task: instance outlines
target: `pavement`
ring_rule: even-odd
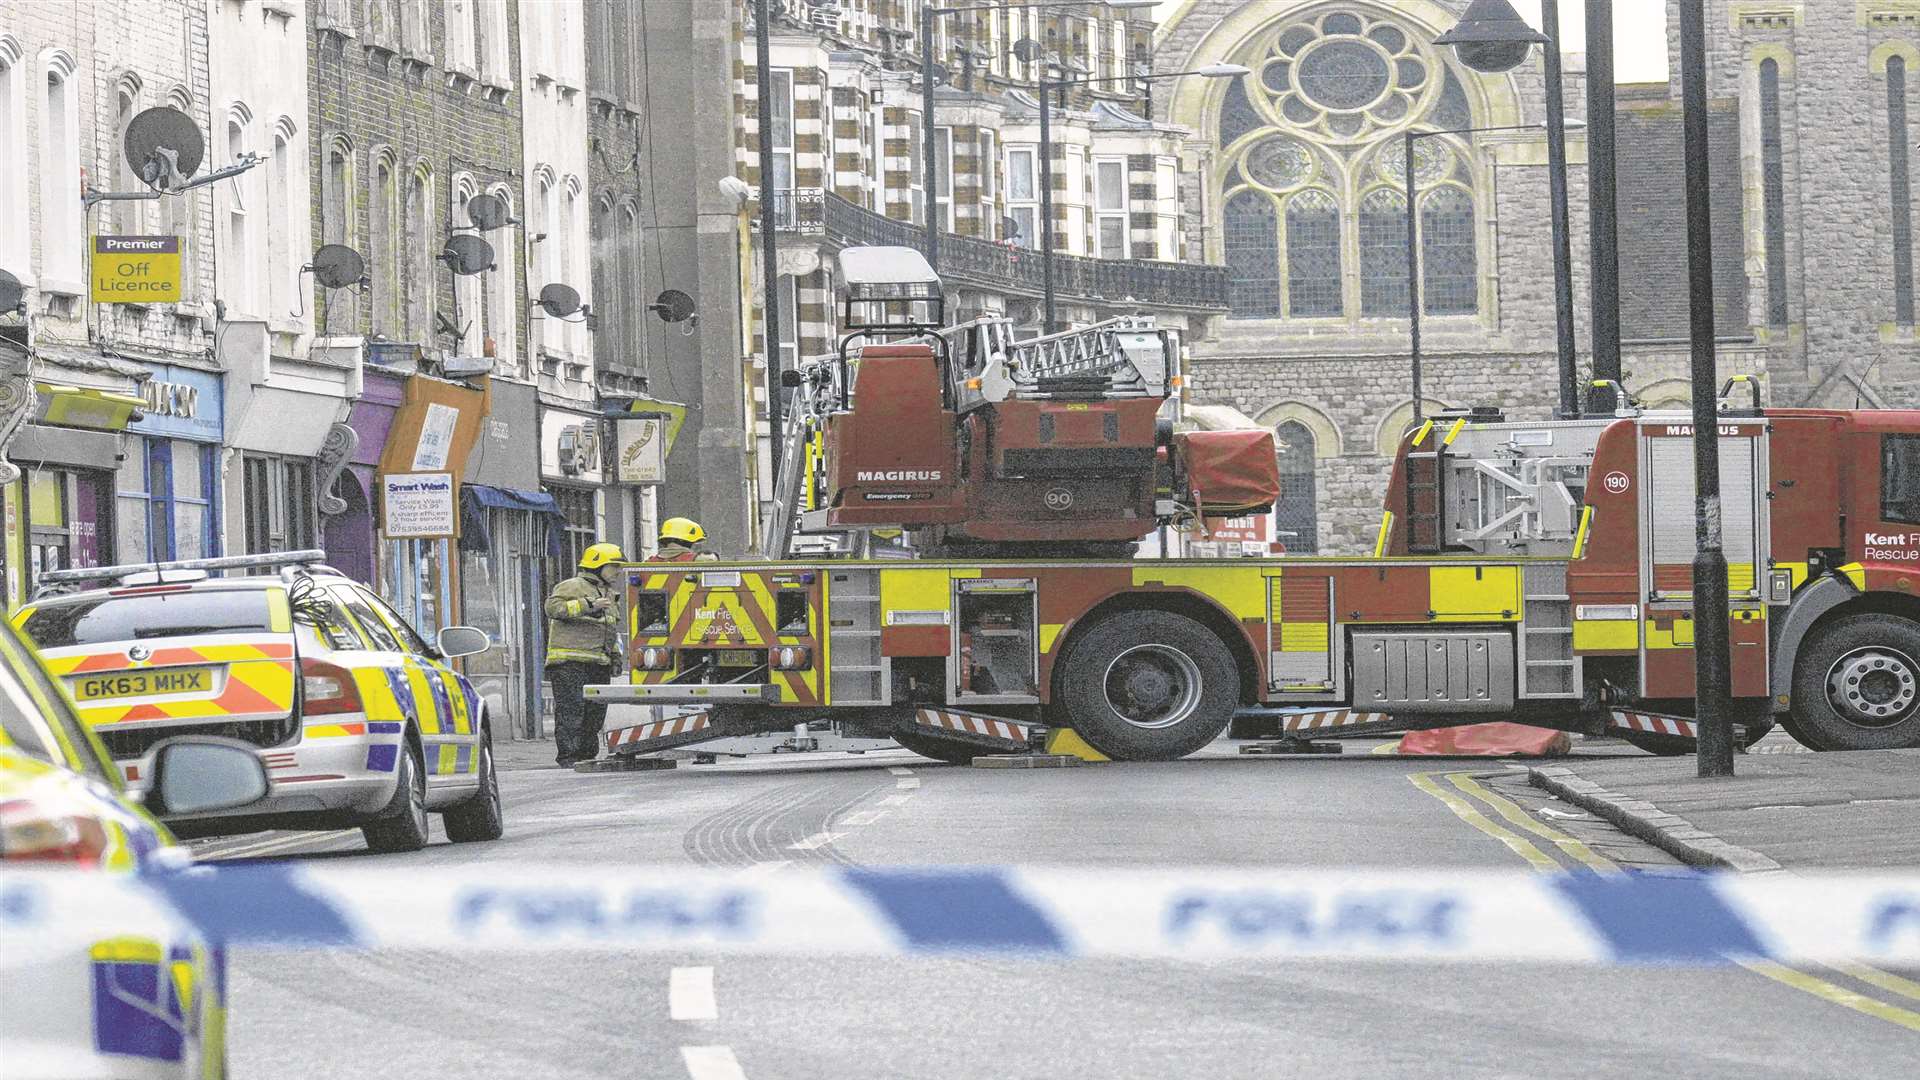
[[[1700,778],[1693,757],[1626,757],[1535,765],[1530,770],[1531,782],[1690,863],[1745,872],[1920,867],[1920,752],[1913,750],[1737,755],[1733,777]]]
[[[1734,1080],[1907,1077],[1920,1048],[1920,1002],[1900,995],[1914,976],[1817,970],[1601,968],[1516,964],[1042,962],[994,956],[917,959],[239,951],[232,958],[232,1072],[245,1077],[657,1077],[677,1080],[1255,1078],[1302,1076],[1335,1079],[1579,1076],[1593,1080],[1669,1075]],[[508,835],[493,844],[450,845],[434,820],[434,843],[417,854],[370,855],[356,832],[262,834],[198,843],[203,857],[389,861],[420,871],[490,859],[734,867],[775,878],[792,866],[1002,863],[1108,866],[1434,867],[1575,873],[1686,872],[1676,857],[1531,784],[1524,763],[1396,757],[1377,739],[1330,757],[1244,757],[1226,740],[1183,762],[992,771],[936,764],[901,750],[750,758],[643,773],[580,774],[551,765],[551,742],[499,744]],[[1576,767],[1662,765],[1607,739],[1552,764]]]

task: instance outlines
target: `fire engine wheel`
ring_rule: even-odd
[[[900,746],[921,756],[954,765],[969,765],[975,757],[993,755],[995,751],[957,740],[950,740],[916,732],[894,732],[891,736]]]
[[[1201,623],[1180,614],[1156,611],[1123,612],[1100,621],[1075,640],[1064,663],[1056,698],[1071,720],[1070,726],[1098,751],[1115,760],[1172,760],[1191,754],[1214,740],[1229,722],[1239,699],[1239,674],[1233,656],[1219,637]]]
[[[1797,736],[1817,750],[1893,749],[1920,746],[1920,625],[1898,616],[1874,613],[1843,617],[1815,633],[1802,648],[1794,672],[1793,712]]]
[[[361,827],[368,850],[379,853],[419,851],[427,846],[430,836],[426,805],[426,774],[418,751],[408,744],[398,757],[395,796],[379,819]]]

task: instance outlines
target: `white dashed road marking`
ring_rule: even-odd
[[[878,805],[883,806],[895,806],[902,805],[909,801],[912,796],[903,794],[894,794],[880,800]]]
[[[885,816],[889,811],[877,810],[867,810],[851,814],[841,819],[837,824],[843,826],[862,826],[871,824]]]
[[[889,767],[888,771],[895,776],[912,776],[913,770],[903,767],[896,766]]]
[[[901,779],[896,782],[896,789],[901,790],[916,790],[921,786],[921,782],[918,778],[911,777]]]
[[[743,1071],[729,1046],[682,1046],[681,1051],[685,1065],[692,1080],[747,1080]]]
[[[788,849],[793,850],[808,851],[827,846],[844,837],[845,833],[823,832],[812,835],[800,841],[788,845]]]
[[[714,991],[712,967],[674,967],[670,973],[669,1000],[670,1018],[676,1021],[695,1021],[718,1020],[717,1005]]]

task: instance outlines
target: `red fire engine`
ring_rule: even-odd
[[[1279,492],[1271,444],[1263,432],[1218,439],[1174,434],[1157,419],[1174,391],[1174,358],[1165,334],[1136,319],[1022,343],[995,319],[942,330],[938,278],[908,249],[855,249],[842,255],[847,343],[798,379],[807,422],[792,448],[798,539],[814,541],[883,526],[910,530],[924,556],[910,560],[830,556],[629,570],[631,683],[590,689],[601,700],[679,707],[680,712],[610,732],[615,753],[637,753],[828,718],[947,760],[1059,741],[1066,730],[1109,758],[1168,759],[1189,754],[1222,733],[1293,738],[1449,726],[1495,719],[1628,738],[1656,752],[1687,748],[1692,741],[1694,502],[1690,415],[1623,408],[1617,415],[1525,422],[1486,409],[1435,418],[1405,437],[1386,488],[1386,512],[1372,558],[1128,559],[1134,539],[1207,516],[1256,512]],[[1778,723],[1816,750],[1920,746],[1920,412],[1764,409],[1752,403],[1723,406],[1720,428],[1725,549],[1730,568],[1733,691],[1748,742]],[[776,521],[777,557],[793,541],[786,518]]]

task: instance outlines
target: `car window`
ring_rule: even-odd
[[[403,640],[409,651],[428,656],[438,656],[437,651],[424,640],[414,628],[389,605],[383,599],[367,591],[366,596],[369,603],[376,607]]]
[[[362,650],[368,648],[367,640],[360,634],[339,598],[309,577],[299,577],[290,589],[290,601],[295,621],[311,630],[321,644],[331,650]]]
[[[1920,525],[1920,435],[1889,435],[1883,437],[1882,502],[1881,515],[1884,520]]]
[[[119,772],[113,768],[97,738],[72,711],[64,694],[17,637],[5,630],[6,639],[0,642],[0,657],[4,658],[4,671],[0,671],[0,728],[9,742],[34,758],[68,767],[115,787],[119,784]]]
[[[348,611],[375,651],[402,652],[406,649],[392,630],[368,603],[368,596],[352,586],[336,586],[330,591]]]
[[[30,608],[20,627],[39,648],[48,649],[174,636],[272,632],[274,622],[268,589],[183,589],[179,591],[143,592],[119,595],[103,593],[49,602]]]

